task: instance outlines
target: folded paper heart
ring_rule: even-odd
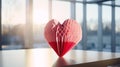
[[[60,25],[59,21],[58,21],[54,19],[53,19],[49,21],[45,27],[45,31],[44,32],[45,37],[49,44],[57,54],[59,57],[65,56],[63,55],[65,54],[76,45],[77,45],[77,44],[82,38],[82,30],[80,24],[78,24],[75,20],[69,19],[65,20],[62,25],[61,23]]]

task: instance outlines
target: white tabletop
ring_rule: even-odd
[[[0,51],[0,67],[60,67],[64,66],[77,67],[81,66],[84,67],[88,67],[85,65],[92,65],[90,64],[94,65],[92,63],[100,65],[104,65],[100,62],[105,62],[105,65],[113,64],[118,62],[119,60],[120,62],[120,53],[103,52],[92,51],[76,50],[72,50],[67,53],[63,58],[59,58],[53,50],[49,48],[41,48],[37,49],[29,49],[13,50],[6,50]]]

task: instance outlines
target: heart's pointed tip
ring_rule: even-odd
[[[63,58],[64,55],[59,55],[58,54],[59,58]]]

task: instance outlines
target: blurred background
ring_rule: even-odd
[[[49,48],[48,44],[45,39],[44,36],[44,28],[47,22],[51,19],[56,19],[61,22],[69,18],[75,19],[82,27],[83,35],[82,41],[80,41],[76,47],[73,49],[82,50],[88,50],[103,51],[120,52],[120,0],[0,0],[1,2],[1,28],[0,32],[1,36],[0,43],[0,49],[3,50],[19,49],[38,48]]]

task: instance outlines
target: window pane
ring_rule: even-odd
[[[76,20],[81,24],[82,24],[83,18],[83,4],[79,3],[76,3]]]
[[[48,21],[48,12],[49,14],[48,10],[49,12],[48,7],[48,0],[33,0],[33,31],[34,45],[32,45],[36,48],[38,48],[43,47],[41,48],[46,47],[48,47],[48,45],[44,37],[44,28],[46,24]]]
[[[115,0],[116,5],[120,5],[120,0]]]
[[[111,47],[111,7],[109,6],[103,6],[103,12],[102,16],[103,22],[103,43],[104,51],[110,51],[111,49],[110,45]]]
[[[79,3],[76,3],[76,20],[81,26],[82,28],[83,15],[83,4]],[[81,41],[77,44],[79,45],[76,45],[75,49],[82,49],[82,45],[81,42],[83,41]]]
[[[70,2],[60,1],[53,1],[52,4],[52,18],[55,19],[56,19],[62,23],[63,22],[65,22],[63,21],[67,19],[70,18]]]
[[[103,4],[112,4],[112,2],[110,1],[107,1],[103,2]]]
[[[98,44],[97,39],[98,41],[97,37],[98,39],[97,35],[98,21],[98,6],[95,4],[87,4],[87,34],[88,32],[87,41],[87,49],[92,50],[96,50],[97,44]],[[93,10],[94,10],[94,11],[93,12]]]
[[[120,11],[120,7],[116,7],[115,14],[116,26],[116,51],[118,52],[119,51],[120,53],[120,17],[119,13]]]
[[[26,9],[25,7],[26,3],[25,5],[25,0],[2,0],[2,49],[14,49],[23,48],[24,42],[24,27],[26,19],[25,16],[26,18],[25,14],[26,14],[25,8]]]

